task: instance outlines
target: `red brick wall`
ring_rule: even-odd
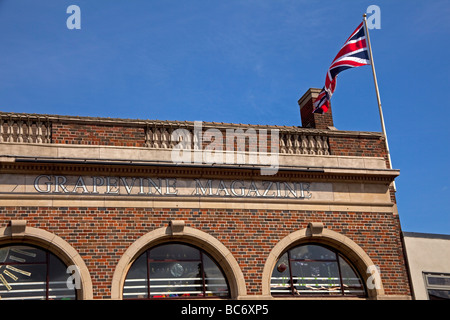
[[[330,152],[332,155],[345,156],[377,157],[384,157],[386,160],[386,167],[389,168],[389,163],[386,150],[385,142],[383,138],[379,137],[347,137],[345,136],[341,137],[333,136],[329,136],[328,143],[330,148]]]
[[[75,248],[84,260],[92,277],[94,293],[94,298],[110,298],[110,287],[113,274],[118,261],[129,246],[141,236],[155,229],[168,226],[169,220],[185,220],[187,226],[201,230],[215,237],[227,247],[236,259],[244,275],[248,294],[261,294],[261,277],[268,254],[276,244],[288,234],[307,227],[309,221],[322,221],[326,228],[343,234],[357,243],[381,269],[381,276],[386,294],[410,295],[400,239],[400,226],[398,218],[389,213],[331,212],[251,210],[189,209],[113,208],[43,207],[0,207],[0,222],[4,227],[10,219],[26,219],[29,226],[44,229],[61,237]]]
[[[109,125],[79,124],[70,123],[52,123],[52,143],[67,144],[98,145],[126,146],[135,147],[144,147],[145,137],[144,128]]]
[[[378,157],[382,157],[386,156],[386,150],[384,141],[380,138],[349,137],[342,137],[330,136],[328,142],[333,155],[346,156]]]
[[[328,140],[331,155],[346,156],[377,157],[384,157],[386,164],[386,168],[390,168],[389,158],[386,151],[386,147],[384,138],[362,137],[342,137],[330,136]],[[390,188],[391,201],[396,204],[395,190],[392,188]]]
[[[331,105],[327,112],[322,114],[313,113],[314,108],[311,100],[300,110],[302,126],[307,128],[324,129],[328,129],[328,127],[334,126],[332,114]]]
[[[302,126],[307,128],[326,129],[330,127],[334,126],[332,112],[331,108],[331,104],[329,104],[329,107],[326,113],[320,114],[312,112],[315,108],[313,104],[316,99],[321,91],[321,89],[315,88],[311,88],[297,101],[300,107],[300,111]]]

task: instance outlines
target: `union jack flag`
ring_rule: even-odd
[[[347,69],[370,64],[369,56],[366,41],[366,37],[363,23],[362,22],[347,40],[331,64],[330,68],[328,70],[325,81],[325,85],[314,102],[314,109],[313,113],[325,113],[330,107],[329,102],[334,91],[335,91],[337,75],[341,72]]]

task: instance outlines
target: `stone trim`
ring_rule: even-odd
[[[388,183],[392,182],[399,174],[399,170],[394,170],[362,168],[327,168],[321,167],[286,168],[281,167],[275,175],[265,176],[260,175],[260,168],[219,167],[203,166],[196,165],[188,166],[177,166],[166,163],[157,164],[153,163],[118,163],[113,161],[98,163],[61,161],[49,162],[0,162],[0,168],[3,173],[40,174],[43,172],[55,172],[68,175],[73,174],[77,175],[82,174],[99,174],[107,176],[112,176],[120,174],[122,176],[134,176],[139,175],[144,177],[148,176],[157,177],[200,177],[203,179],[212,178],[216,179],[221,178],[230,179],[236,177],[259,180],[284,180],[307,179],[310,181],[351,181],[351,182]]]
[[[170,225],[171,235],[174,236],[182,236],[184,231],[185,223],[183,220],[172,220],[170,221]]]
[[[310,233],[311,236],[320,236],[322,233],[324,226],[322,222],[309,222],[307,228],[307,232]]]
[[[14,235],[20,234],[25,232],[26,228],[27,222],[26,220],[11,220],[10,222],[11,234]]]
[[[88,199],[81,194],[76,196],[58,195],[60,196],[44,195],[31,196],[25,195],[1,195],[0,199],[4,207],[22,207],[26,206],[33,207],[109,207],[126,208],[130,207],[151,208],[175,208],[198,209],[259,209],[263,208],[267,210],[299,210],[322,211],[342,211],[383,213],[398,214],[396,205],[391,202],[358,202],[336,201],[332,203],[328,201],[315,201],[303,202],[292,199],[288,199],[280,201],[274,200],[267,200],[259,198],[254,199],[236,198],[237,199],[225,198],[220,199],[213,197],[209,198],[187,197],[160,197],[118,196],[113,198],[109,198],[102,196],[97,197],[93,196]]]

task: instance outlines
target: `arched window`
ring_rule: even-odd
[[[271,293],[273,296],[282,295],[305,296],[366,296],[365,288],[361,279],[356,271],[348,261],[339,253],[335,250],[318,244],[305,244],[293,248],[285,252],[277,262],[271,276]]]
[[[36,247],[25,245],[9,245],[0,247],[0,300],[7,300],[44,299],[50,300],[55,299],[76,299],[76,295],[75,288],[68,289],[67,281],[71,274],[67,273],[67,268],[61,260],[49,251]]]
[[[157,246],[147,250],[137,258],[130,268],[126,277],[123,290],[123,299],[175,298],[210,297],[220,297],[229,298],[229,292],[228,284],[220,268],[212,258],[202,250],[192,246],[180,243],[170,243]]]

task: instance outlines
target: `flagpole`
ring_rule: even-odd
[[[363,18],[366,35],[368,47],[369,56],[370,58],[373,76],[378,105],[379,112],[381,123],[383,136],[384,136],[387,154],[390,167],[391,170],[392,168],[392,163],[389,148],[387,136],[385,126],[381,103],[380,95],[377,80],[372,52],[369,34],[367,26],[367,18],[366,20],[367,15],[363,13]],[[392,186],[393,184],[394,191],[396,191],[395,181],[394,180]]]

